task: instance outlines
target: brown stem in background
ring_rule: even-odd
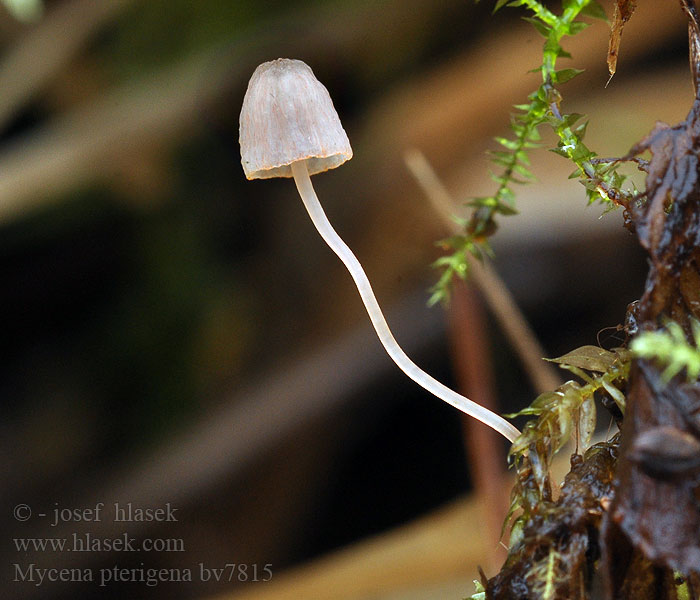
[[[488,356],[488,337],[484,328],[485,314],[477,296],[472,289],[459,280],[454,284],[452,305],[449,311],[449,330],[454,366],[460,391],[468,391],[490,410],[497,411],[497,401],[493,383],[493,373]],[[545,353],[504,283],[490,266],[468,256],[471,278],[476,284],[523,365],[535,389],[539,392],[555,389],[561,382],[553,368],[541,360]],[[466,452],[475,488],[484,514],[485,534],[490,541],[500,539],[502,523],[507,507],[507,493],[503,486],[503,450],[490,431],[464,420]],[[452,233],[459,233],[459,227],[452,218],[455,203],[423,154],[415,149],[405,153],[406,165],[426,194],[432,206]],[[505,556],[500,547],[495,546],[489,567],[497,568]]]
[[[452,303],[448,312],[448,333],[450,341],[452,360],[459,390],[478,398],[483,406],[496,412],[498,408],[497,395],[494,384],[493,371],[489,355],[488,335],[485,329],[486,314],[476,292],[460,280],[454,286]],[[467,458],[470,468],[474,487],[484,519],[483,534],[493,548],[487,568],[497,571],[505,558],[505,548],[497,543],[501,536],[501,529],[508,505],[508,493],[503,484],[505,458],[502,445],[495,432],[476,423],[472,419],[462,418]]]
[[[542,360],[546,354],[506,286],[495,271],[488,263],[478,261],[467,254],[471,278],[480,289],[489,307],[516,353],[535,390],[539,393],[555,389],[562,383],[554,368]],[[408,168],[425,193],[435,211],[452,233],[460,233],[459,227],[452,218],[455,204],[445,187],[423,154],[416,149],[406,152],[404,159]]]

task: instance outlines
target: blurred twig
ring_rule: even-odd
[[[192,115],[202,111],[206,104],[221,94],[233,77],[241,71],[240,56],[232,51],[225,53],[217,47],[138,84],[129,85],[100,99],[91,105],[55,119],[52,123],[4,148],[0,155],[0,222],[54,199],[59,194],[93,177],[111,174],[109,157],[136,144],[142,145],[146,140],[172,137],[195,124]]]
[[[452,363],[460,390],[469,397],[477,399],[479,403],[495,412],[499,411],[485,312],[477,291],[460,280],[455,282],[452,303],[448,312],[448,335],[450,342]],[[507,512],[509,492],[503,485],[506,461],[503,445],[495,432],[466,415],[462,415],[465,447],[474,490],[479,501],[482,517],[479,522],[482,534],[488,541],[487,559],[483,567],[488,572],[497,572],[505,557],[504,548],[497,543],[501,536],[503,521]]]
[[[79,51],[93,33],[134,0],[71,0],[56,5],[36,26],[27,31],[2,59],[0,65],[0,128],[4,126],[27,101]]]
[[[552,367],[541,359],[547,356],[507,288],[495,271],[486,261],[480,262],[468,255],[471,275],[484,297],[521,361],[536,391],[541,392],[556,389],[562,382]],[[454,204],[448,192],[423,154],[417,150],[410,150],[404,155],[406,165],[426,194],[433,208],[451,232],[459,232],[459,227],[452,217]]]

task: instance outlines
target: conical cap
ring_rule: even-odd
[[[306,159],[308,171],[311,175],[337,167],[352,157],[352,149],[327,90],[315,77],[310,67],[300,60],[278,59],[259,65],[251,77],[244,99],[240,117],[240,141],[242,165],[247,179],[282,177],[292,177],[291,163]]]

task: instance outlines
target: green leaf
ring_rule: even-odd
[[[489,175],[493,182],[497,183],[502,186],[504,186],[508,184],[508,179],[503,175],[498,175],[490,171]]]
[[[516,159],[520,161],[523,164],[529,166],[530,164],[530,160],[528,154],[523,150],[519,150],[516,154]]]
[[[580,14],[586,16],[603,20],[607,22],[608,20],[607,16],[603,8],[597,0],[591,0],[582,10]]]
[[[498,204],[498,202],[494,196],[489,196],[487,197],[475,197],[465,203],[466,206],[470,206],[475,208],[484,207],[495,208]]]
[[[538,129],[536,124],[531,131],[528,140],[535,142],[540,141],[541,137]]]
[[[518,214],[518,211],[514,208],[501,202],[498,206],[498,212],[503,215],[510,216]],[[516,182],[519,183],[527,183],[525,182]]]
[[[435,306],[437,304],[441,303],[445,303],[449,300],[445,290],[441,289],[433,291],[427,303],[429,307]]]
[[[433,262],[433,266],[437,268],[446,267],[451,266],[453,262],[453,257],[451,256],[444,256],[439,258]]]
[[[491,161],[504,167],[509,168],[513,165],[515,159],[513,154],[509,152],[499,151],[487,151],[491,158]]]
[[[564,83],[572,79],[585,71],[583,69],[569,68],[554,71],[553,76],[553,81],[560,83]]]
[[[572,130],[577,135],[580,140],[583,140],[585,136],[587,129],[589,121],[586,121]]]
[[[564,149],[562,147],[558,146],[559,147],[548,149],[552,152],[567,159],[569,158],[569,156],[568,152]]]
[[[590,160],[594,155],[583,143],[579,143],[570,151],[569,155],[571,159],[578,164],[584,161]]]
[[[543,22],[538,19],[530,17],[523,17],[523,19],[533,25],[535,28],[544,38],[548,38],[552,29],[550,26]]]
[[[560,357],[545,360],[563,365],[567,365],[577,367],[591,371],[604,372],[608,370],[617,359],[617,355],[614,353],[596,346],[589,345],[585,345],[570,352]]]
[[[515,140],[510,140],[506,138],[502,137],[494,137],[494,140],[509,150],[514,151],[519,150],[519,143]]]
[[[572,58],[572,55],[568,52],[564,50],[560,45],[557,51],[557,57],[562,58]]]
[[[574,366],[566,364],[561,364],[560,367],[572,373],[577,376],[583,380],[588,384],[594,385],[594,381],[591,376],[590,376],[581,368]]]
[[[581,119],[584,115],[577,113],[573,113],[562,116],[562,124],[569,127],[573,127],[574,124]]]
[[[586,29],[591,24],[581,21],[576,21],[569,24],[568,30],[568,34],[572,36],[576,35]]]
[[[510,152],[504,151],[488,151],[489,155],[495,158],[499,158],[503,159],[512,160],[514,155]]]
[[[535,180],[536,178],[533,173],[521,164],[516,164],[513,166],[513,170],[524,177],[531,180]]]

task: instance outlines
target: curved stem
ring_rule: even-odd
[[[344,263],[353,278],[379,339],[391,358],[406,375],[434,395],[499,432],[512,443],[520,434],[519,430],[503,418],[480,405],[455,392],[426,373],[415,364],[399,346],[390,330],[374,294],[370,283],[361,265],[350,249],[335,231],[328,220],[315,193],[304,161],[292,163],[291,167],[297,188],[304,204],[315,226],[325,241]]]

